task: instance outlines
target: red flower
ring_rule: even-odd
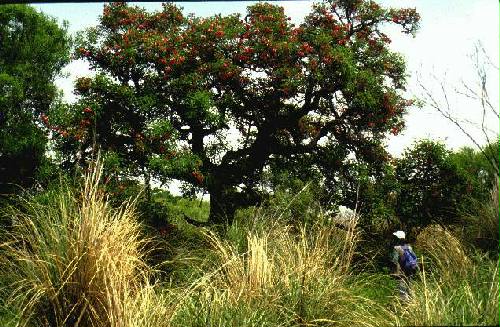
[[[223,32],[225,31],[219,30],[215,33],[215,36],[219,38],[224,36],[225,33]]]
[[[93,113],[93,110],[89,107],[85,107],[87,108],[84,108],[83,112],[86,113]]]
[[[313,51],[313,47],[311,46],[306,42],[304,43],[303,43],[301,47],[302,49],[305,53],[309,53]]]
[[[204,176],[199,172],[198,171],[194,171],[191,173],[194,178],[195,178],[198,183],[198,184],[202,184],[204,180]]]
[[[87,119],[83,119],[82,121],[81,119],[80,126],[85,127],[90,125],[91,124],[90,120]]]
[[[44,115],[46,114],[41,114],[41,118],[42,122],[46,125],[48,124],[48,116]]]

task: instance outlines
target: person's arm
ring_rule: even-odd
[[[394,247],[391,253],[390,262],[391,260],[391,275],[395,276],[399,275],[400,270],[399,261],[399,254],[395,247]]]

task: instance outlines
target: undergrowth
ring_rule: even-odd
[[[155,242],[146,237],[137,216],[134,201],[125,202],[119,209],[111,207],[99,184],[101,167],[97,165],[87,176],[79,192],[66,185],[42,197],[24,197],[17,206],[8,208],[3,214],[8,221],[0,236],[0,325],[5,326],[247,326],[357,326],[456,325],[498,325],[498,262],[474,249],[455,233],[436,226],[427,227],[418,235],[415,247],[420,255],[420,271],[412,285],[412,297],[409,302],[401,302],[396,295],[396,282],[388,275],[369,269],[353,260],[358,253],[361,233],[354,214],[349,220],[326,216],[319,210],[314,221],[290,225],[291,220],[281,208],[254,209],[241,212],[232,225],[217,231],[195,227],[178,219],[166,235],[157,235]],[[153,270],[147,263],[152,250],[156,252],[169,252],[168,258]]]

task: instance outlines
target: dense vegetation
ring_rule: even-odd
[[[498,209],[498,140],[479,149],[464,148],[453,151],[433,140],[419,140],[396,159],[383,148],[383,138],[404,128],[404,116],[414,102],[404,98],[405,64],[401,57],[389,50],[385,26],[396,25],[407,35],[417,32],[419,17],[415,10],[384,8],[371,1],[337,0],[318,3],[300,26],[291,24],[280,7],[262,2],[249,7],[247,16],[186,17],[173,3],[154,13],[122,3],[106,4],[98,26],[83,32],[74,44],[75,57],[88,60],[97,75],[76,80],[77,103],[67,104],[61,100],[53,81],[68,61],[72,40],[54,20],[25,5],[0,5],[0,326],[275,326],[498,325],[499,214]],[[421,268],[413,283],[411,300],[400,302],[387,263],[393,231],[404,229],[418,254]],[[152,187],[154,179],[166,185],[173,179],[184,181],[183,196],[174,196],[164,189]],[[195,196],[201,193],[210,195],[210,202]],[[235,140],[226,139],[234,130]]]
[[[0,9],[0,120],[0,194],[11,193],[18,185],[26,187],[35,184],[35,176],[42,177],[42,167],[49,164],[45,158],[45,153],[48,135],[39,128],[38,116],[47,114],[52,102],[58,97],[58,91],[54,83],[55,77],[69,61],[70,42],[64,28],[59,27],[54,20],[36,12],[33,8],[27,6],[9,5],[2,5]]]

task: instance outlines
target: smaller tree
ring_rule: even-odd
[[[466,183],[466,187],[467,197],[474,201],[485,201],[489,199],[491,190],[495,183],[496,170],[493,168],[499,164],[499,159],[498,155],[499,151],[499,142],[493,142],[483,147],[481,151],[473,148],[467,147],[462,148],[450,154],[450,159],[457,168],[459,174],[462,176]],[[465,212],[469,209],[468,200],[462,204],[462,208]]]
[[[402,158],[397,160],[396,177],[399,183],[399,189],[396,209],[401,221],[408,227],[424,226],[433,222],[444,223],[456,222],[460,214],[459,206],[467,192],[465,178],[459,173],[457,165],[450,158],[451,152],[445,148],[443,144],[429,140],[423,140],[416,143],[412,149],[406,150]]]

